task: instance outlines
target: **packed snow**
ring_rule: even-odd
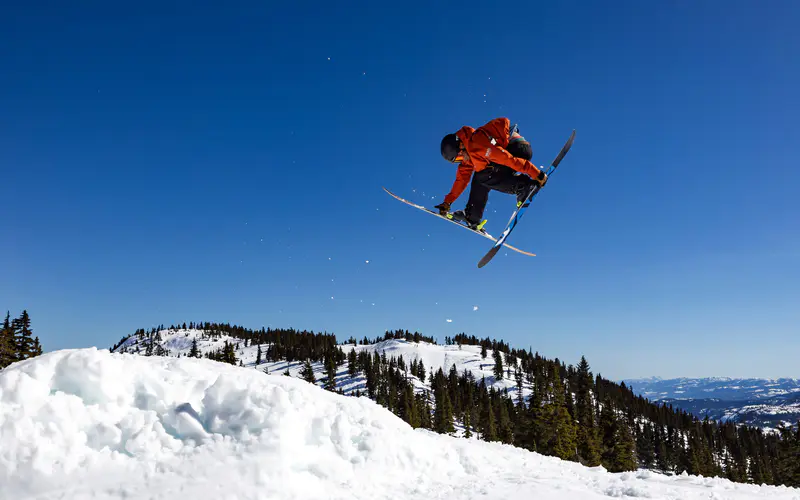
[[[369,399],[340,395],[293,378],[197,358],[149,357],[90,349],[62,350],[14,364],[0,372],[0,498],[5,499],[251,499],[487,499],[491,498],[582,499],[617,497],[676,499],[800,499],[800,489],[741,484],[722,479],[682,475],[670,477],[646,471],[615,474],[500,444],[440,435],[411,427]]]

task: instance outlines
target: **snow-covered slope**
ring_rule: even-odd
[[[404,340],[386,340],[375,344],[363,345],[346,345],[340,346],[345,353],[350,350],[385,353],[387,357],[403,358],[408,363],[414,360],[423,362],[428,374],[432,369],[436,370],[440,368],[447,374],[454,364],[459,373],[466,371],[471,372],[476,380],[484,379],[487,387],[493,387],[499,390],[508,389],[510,393],[516,391],[516,384],[513,371],[509,371],[505,363],[505,354],[503,358],[505,370],[502,380],[496,380],[493,372],[494,366],[492,349],[487,349],[487,355],[485,359],[480,356],[481,346],[463,345],[436,345],[425,342],[408,342]],[[527,396],[529,392],[525,386],[522,395]]]
[[[466,369],[478,380],[484,379],[487,386],[500,390],[508,389],[510,394],[515,394],[517,389],[513,371],[507,371],[502,380],[495,380],[493,372],[494,365],[492,349],[488,349],[486,358],[481,358],[481,346],[436,345],[425,342],[410,342],[392,339],[366,345],[344,344],[339,346],[346,355],[351,351],[384,354],[388,357],[403,358],[407,365],[413,360],[424,363],[426,373],[441,368],[446,374],[454,364],[460,374]],[[244,341],[224,335],[220,336],[208,336],[202,330],[190,329],[160,330],[158,344],[168,351],[168,356],[177,357],[184,357],[188,355],[196,338],[198,352],[202,354],[218,350],[226,342],[232,343],[235,347],[236,356],[243,366],[257,369],[271,373],[283,373],[288,369],[291,376],[298,377],[303,364],[299,361],[289,362],[285,361],[257,363],[259,345],[245,345]],[[343,364],[337,373],[337,388],[341,388],[346,395],[358,388],[363,389],[364,380],[362,374],[351,380],[347,374],[347,365]],[[143,342],[134,335],[123,342],[116,348],[114,352],[144,352]],[[311,363],[319,386],[323,384],[324,367],[321,362]],[[531,393],[526,382],[523,386],[523,397]],[[267,345],[261,345],[262,359],[266,357]],[[417,386],[426,387],[427,383],[423,381]]]
[[[706,416],[715,420],[728,420],[769,430],[781,423],[788,425],[796,424],[800,416],[800,380],[788,378],[774,379],[715,378],[688,378],[666,379],[656,378],[634,379],[624,381],[634,392],[654,401],[662,401],[692,413],[701,418]]]
[[[296,379],[202,359],[139,356],[83,349],[52,352],[11,366],[0,372],[0,498],[5,499],[222,499],[445,499],[492,498],[583,499],[621,497],[685,499],[799,499],[800,489],[736,484],[724,479],[683,476],[668,477],[645,471],[615,474],[496,443],[456,438],[414,429],[369,399],[341,396]]]

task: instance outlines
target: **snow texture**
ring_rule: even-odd
[[[669,477],[645,471],[615,474],[500,444],[444,436],[412,428],[370,399],[338,395],[291,377],[194,358],[149,357],[90,349],[62,350],[14,364],[0,372],[0,498],[5,499],[261,499],[487,499],[492,498],[587,499],[611,497],[669,499],[800,499],[800,489],[738,484],[723,479],[686,476]]]

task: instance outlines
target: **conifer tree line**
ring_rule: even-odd
[[[369,397],[416,428],[500,442],[592,466],[601,465],[613,473],[644,468],[668,473],[726,477],[732,481],[800,486],[800,427],[781,427],[777,433],[767,433],[755,427],[700,419],[668,404],[655,403],[634,394],[631,388],[593,374],[585,357],[575,366],[527,350],[513,349],[505,341],[459,335],[445,338],[445,345],[480,345],[481,357],[491,369],[493,378],[514,381],[512,390],[497,391],[492,385],[493,380],[475,380],[471,371],[425,366],[422,361],[352,350],[345,355],[332,334],[286,329],[249,330],[229,325],[198,323],[195,328],[210,328],[202,334],[211,338],[224,334],[258,346],[264,361],[303,361],[302,378],[316,384],[311,362],[323,362],[326,374],[323,385],[327,390],[337,390],[335,377],[338,367],[346,362],[349,377],[364,377],[364,386],[351,394]],[[424,340],[422,335],[397,329],[373,340],[349,338],[347,344],[372,344],[387,339]],[[228,343],[210,358],[235,364],[237,359],[224,357]],[[158,332],[140,330],[135,334],[156,339]]]
[[[43,352],[38,336],[34,336],[31,327],[31,320],[27,311],[24,309],[19,317],[11,319],[10,311],[7,311],[0,334],[0,369],[4,368],[15,362],[31,358],[42,354]]]
[[[171,353],[160,345],[162,331],[202,330],[201,339],[216,340],[224,335],[241,340],[246,348],[249,345],[265,345],[264,361],[303,361],[307,359],[313,362],[322,361],[327,352],[338,345],[335,335],[304,330],[263,328],[255,330],[227,323],[192,322],[184,323],[167,327],[162,324],[148,329],[137,329],[133,335],[125,336],[109,349],[114,352],[131,337],[135,337],[138,341],[133,348],[123,348],[117,352],[129,352],[146,355],[167,356]],[[418,332],[411,333],[407,330],[386,331],[383,336],[372,339],[365,337],[358,341],[352,337],[345,343],[359,345],[367,345],[393,339],[402,339],[412,342],[425,342],[436,344],[435,339],[423,335]],[[224,353],[227,348],[224,346],[207,357],[236,365],[235,357]]]
[[[400,330],[386,331],[384,335],[371,340],[366,336],[358,342],[351,336],[344,344],[366,345],[370,345],[378,343],[382,341],[391,340],[405,340],[409,342],[425,342],[436,345],[437,341],[432,337],[424,335],[416,331],[412,333],[407,330]]]
[[[133,335],[125,336],[110,348],[111,351],[136,353],[146,355],[166,356],[170,353],[161,346],[161,331],[200,330],[202,340],[217,340],[224,336],[236,338],[246,347],[253,345],[265,345],[265,361],[285,360],[291,362],[309,359],[313,362],[321,361],[327,351],[337,347],[336,335],[303,330],[262,328],[255,330],[227,323],[191,322],[167,327],[160,325],[147,330],[138,328]],[[235,353],[231,352],[238,346],[227,346],[225,341],[220,348],[206,356],[216,360],[236,364]],[[116,350],[132,337],[138,341],[133,345]],[[192,352],[199,358],[195,345]]]

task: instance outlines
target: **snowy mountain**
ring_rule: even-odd
[[[781,422],[787,425],[796,424],[800,416],[800,380],[788,378],[772,379],[710,378],[688,378],[664,379],[650,378],[623,380],[633,391],[653,401],[661,401],[690,412],[702,418],[706,416],[712,419],[723,421],[729,420],[768,429],[774,428]]]
[[[481,355],[481,347],[470,345],[437,345],[426,342],[409,342],[403,339],[392,339],[370,344],[342,344],[338,346],[346,355],[349,351],[385,354],[389,357],[403,358],[408,364],[413,361],[422,362],[426,368],[436,370],[440,368],[446,372],[454,365],[459,373],[467,370],[478,380],[484,379],[488,387],[515,394],[517,389],[512,372],[507,368],[505,378],[496,381],[493,370],[493,352],[490,348],[485,359]],[[159,332],[156,350],[162,349],[164,355],[175,357],[189,356],[194,342],[200,356],[220,349],[226,342],[232,344],[237,359],[242,366],[283,375],[287,370],[292,377],[301,377],[303,361],[266,361],[256,364],[261,350],[261,359],[266,359],[267,345],[247,345],[243,340],[226,335],[208,335],[200,329],[167,329]],[[336,375],[336,388],[349,395],[359,389],[363,391],[365,382],[363,373],[350,378],[346,365],[339,368]],[[144,353],[148,341],[135,335],[128,338],[114,348],[112,352],[133,352]],[[326,368],[322,362],[311,363],[318,385],[322,386]],[[428,388],[430,384],[413,376],[418,390]],[[523,397],[530,395],[530,384],[523,384]]]
[[[648,471],[612,474],[599,467],[591,468],[506,445],[443,435],[413,428],[366,397],[345,397],[297,379],[276,374],[283,366],[275,365],[272,374],[204,359],[144,356],[89,349],[61,350],[16,363],[0,371],[0,499],[164,499],[168,498],[215,499],[461,499],[476,498],[599,499],[608,497],[767,499],[798,499],[800,489],[737,483],[722,479],[683,475],[667,476]],[[446,356],[474,369],[473,356],[447,352]],[[187,346],[180,333],[165,341],[178,351]],[[422,349],[419,356],[434,364],[439,355]],[[414,349],[394,342],[385,348]]]

